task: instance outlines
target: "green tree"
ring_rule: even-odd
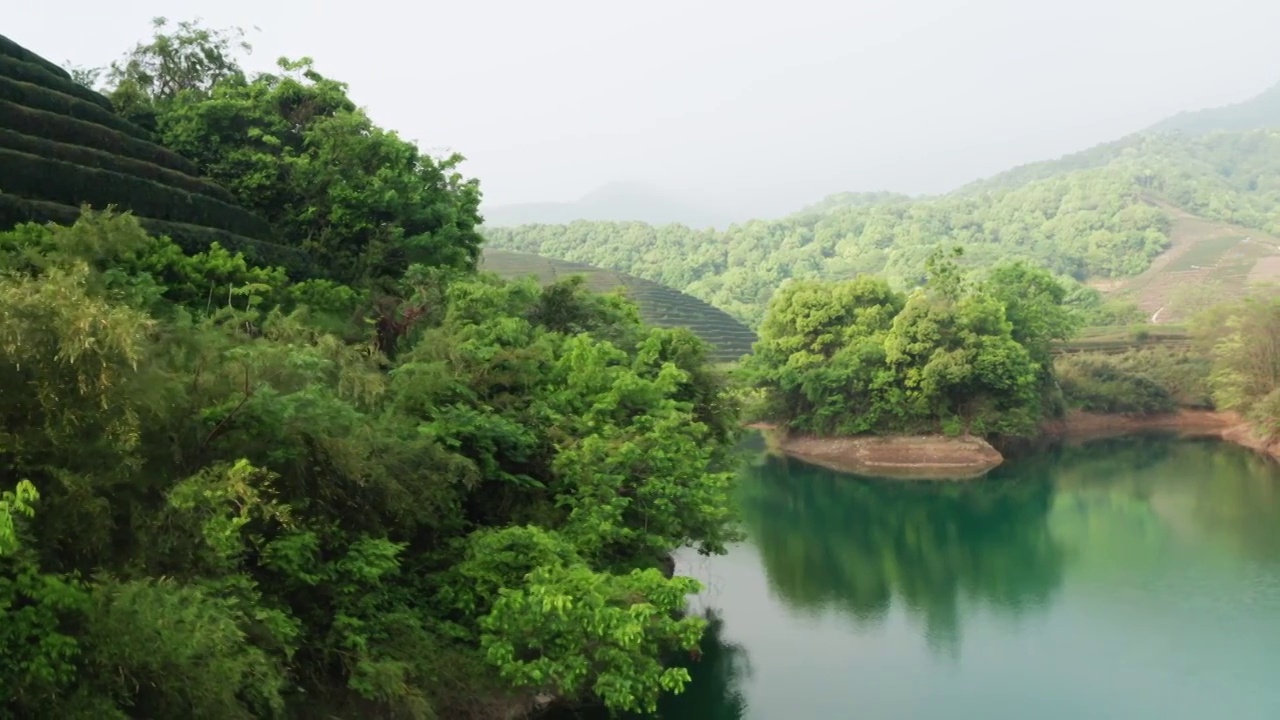
[[[244,39],[245,33],[241,28],[221,29],[207,29],[197,21],[183,21],[172,26],[168,18],[158,17],[152,20],[154,35],[150,41],[139,43],[120,60],[112,63],[105,77],[116,93],[123,93],[155,103],[171,101],[184,91],[208,95],[218,83],[233,78],[242,78],[244,73],[236,57],[237,52],[249,53],[252,48]]]
[[[1052,361],[1052,342],[1070,339],[1079,326],[1079,317],[1071,312],[1067,305],[1067,288],[1047,271],[1022,262],[1000,264],[989,273],[983,283],[983,290],[1004,305],[1006,317],[1012,325],[1012,336],[1015,341],[1024,346],[1042,368],[1050,368]]]
[[[998,300],[976,291],[956,299],[924,289],[913,293],[885,339],[886,360],[899,380],[900,402],[894,404],[901,422],[909,425],[917,417],[937,419],[945,430],[961,429],[979,434],[995,432],[1017,434],[1031,432],[1037,419],[1035,393],[1037,368],[1027,350],[1012,338],[1012,325],[1005,317],[1004,307]]]
[[[867,276],[837,284],[809,281],[793,281],[781,290],[771,303],[754,354],[747,360],[747,373],[768,395],[768,415],[802,430],[823,433],[857,433],[875,429],[884,410],[886,373],[884,340],[895,318],[902,308],[904,299],[882,280]]]
[[[1215,403],[1220,408],[1240,411],[1248,416],[1262,432],[1272,436],[1280,431],[1280,299],[1255,296],[1211,310],[1199,317],[1193,327],[1202,342],[1209,347],[1212,366],[1209,381]]]
[[[310,59],[279,61],[279,73],[247,76],[236,60],[236,50],[248,50],[240,30],[209,30],[198,23],[184,22],[172,28],[165,19],[157,19],[152,40],[138,44],[107,76],[112,99],[131,116],[153,115],[148,123],[165,145],[194,160],[203,173],[232,192],[240,203],[271,222],[286,243],[307,249],[328,277],[349,284],[377,283],[383,291],[413,264],[473,268],[479,255],[479,185],[457,171],[463,156],[430,157],[394,133],[378,127],[348,98],[346,85],[318,74]]]
[[[688,333],[648,328],[622,297],[592,295],[577,281],[547,287],[420,268],[402,278],[399,297],[436,303],[401,338],[402,351],[392,359],[377,351],[377,329],[355,322],[339,338],[325,329],[335,318],[310,310],[304,299],[340,306],[351,298],[333,284],[291,283],[284,274],[217,251],[185,257],[166,239],[148,237],[132,217],[88,212],[75,227],[22,227],[0,237],[0,377],[12,390],[1,397],[0,603],[12,620],[0,634],[0,677],[11,690],[0,715],[16,717],[281,717],[312,714],[477,717],[528,707],[544,691],[617,709],[651,709],[662,692],[680,690],[688,673],[662,662],[668,652],[696,648],[705,623],[679,614],[695,582],[661,573],[664,554],[684,544],[719,553],[735,537],[726,464],[738,419],[723,379],[705,364],[705,347]]]
[[[905,299],[884,280],[866,276],[845,282],[793,281],[778,292],[770,306],[755,353],[746,364],[747,375],[766,395],[766,415],[795,429],[822,434],[932,431],[1022,434],[1030,431],[1043,414],[1036,393],[1038,385],[1052,380],[1047,335],[1060,334],[1068,316],[1060,304],[1062,296],[1048,275],[1017,266],[1000,272],[1013,276],[1025,292],[1047,278],[1043,297],[1025,296],[1013,301],[1020,326],[1007,319],[1005,302],[986,285],[969,282],[955,260],[936,252],[926,259],[928,282]],[[1046,365],[1039,365],[1019,338],[1044,351]]]

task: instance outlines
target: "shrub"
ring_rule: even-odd
[[[195,164],[180,155],[158,145],[91,122],[44,110],[30,108],[0,98],[0,126],[27,135],[100,150],[113,154],[145,161],[195,177],[199,172]]]
[[[100,94],[70,79],[58,75],[40,65],[0,54],[0,76],[36,85],[92,103],[110,112],[116,112],[109,100]]]
[[[1070,407],[1091,412],[1142,415],[1171,412],[1178,406],[1171,394],[1158,383],[1143,375],[1124,371],[1108,359],[1100,357],[1073,356],[1060,359],[1056,365],[1059,382],[1066,402]]]
[[[266,221],[237,206],[148,180],[115,172],[97,169],[10,150],[0,149],[0,192],[36,200],[45,200],[73,206],[87,204],[99,208],[115,205],[143,217],[213,227],[256,238],[270,238],[273,232]]]
[[[1253,424],[1255,428],[1263,433],[1269,438],[1273,438],[1280,434],[1280,388],[1270,392],[1250,408],[1247,413],[1247,417]]]
[[[0,35],[0,56],[9,57],[39,66],[57,76],[70,80],[71,76],[66,70],[54,63],[22,47],[5,36]]]
[[[1204,352],[1193,349],[1154,346],[1146,348],[1136,348],[1122,354],[1110,357],[1110,361],[1123,372],[1147,377],[1165,389],[1179,406],[1210,409],[1214,407],[1211,391],[1207,381],[1210,374],[1210,359]]]
[[[284,268],[292,279],[299,280],[314,277],[316,272],[310,257],[301,249],[253,239],[213,228],[139,217],[140,223],[151,233],[168,237],[188,254],[204,252],[215,242],[230,251],[242,253],[249,262],[262,266]],[[43,223],[52,222],[65,225],[73,225],[82,214],[78,207],[49,202],[28,200],[0,192],[0,228],[10,228],[23,223]]]
[[[150,142],[154,139],[143,129],[108,110],[84,100],[36,85],[0,76],[0,98],[24,106],[72,117],[113,129],[141,140]]]
[[[7,149],[73,163],[82,166],[122,173],[176,187],[192,193],[206,196],[227,203],[235,204],[236,200],[227,189],[206,180],[162,167],[146,161],[112,154],[108,152],[28,135],[0,127],[0,149]]]

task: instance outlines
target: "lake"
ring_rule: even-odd
[[[663,702],[663,720],[796,720],[846,718],[866,720],[1267,719],[1280,718],[1280,467],[1248,451],[1219,442],[1137,437],[1096,442],[1007,463],[982,480],[942,482],[886,481],[847,476],[776,458],[758,458],[743,472],[739,500],[748,540],[721,557],[678,556],[679,569],[707,585],[692,607],[714,619],[700,661],[689,665],[694,681],[684,695]]]

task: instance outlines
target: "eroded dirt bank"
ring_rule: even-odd
[[[876,437],[822,437],[789,434],[771,424],[758,423],[748,426],[764,432],[770,449],[809,463],[842,472],[902,479],[964,479],[980,477],[1003,462],[1003,454],[984,439],[968,436],[954,438],[938,435]],[[1073,412],[1062,418],[1042,425],[1040,441],[1080,442],[1147,431],[1173,432],[1185,437],[1213,437],[1237,444],[1280,459],[1280,440],[1269,440],[1258,436],[1244,419],[1235,413],[1200,410],[1184,410],[1174,413],[1139,417]]]
[[[1046,423],[1043,429],[1044,436],[1072,441],[1083,441],[1147,431],[1164,431],[1173,432],[1185,437],[1209,437],[1222,439],[1280,459],[1280,441],[1265,438],[1257,434],[1246,420],[1236,413],[1202,410],[1182,410],[1174,413],[1137,417],[1074,412],[1062,420]]]
[[[804,435],[790,435],[772,426],[758,424],[750,427],[764,431],[771,449],[812,464],[842,472],[902,479],[962,479],[979,477],[1003,462],[1003,456],[989,443],[978,437],[949,437],[938,435],[878,437],[872,436],[844,437],[820,437]]]

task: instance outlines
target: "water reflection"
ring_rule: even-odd
[[[662,717],[698,718],[704,720],[741,720],[746,717],[747,703],[743,688],[752,675],[745,647],[727,641],[723,636],[724,625],[722,619],[712,610],[707,615],[709,624],[701,645],[701,655],[695,662],[683,663],[689,670],[692,681],[682,695],[665,697],[660,708]]]
[[[877,623],[895,601],[903,604],[926,622],[926,638],[935,650],[952,655],[959,649],[961,602],[968,599],[1013,615],[1044,605],[1062,581],[1064,553],[1049,531],[1046,520],[1054,497],[1052,483],[1019,481],[911,482],[861,479],[771,456],[743,473],[741,505],[743,520],[767,572],[772,590],[793,609],[812,611],[839,609],[859,623]]]
[[[672,664],[684,667],[690,672],[691,681],[682,694],[664,696],[659,702],[659,717],[692,718],[699,720],[743,720],[747,715],[747,702],[743,687],[752,675],[745,648],[724,638],[724,622],[715,610],[706,610],[703,615],[709,622],[700,645],[700,652],[694,657],[684,656],[672,658]],[[547,715],[546,720],[619,720],[600,707],[561,707]],[[641,716],[628,714],[621,716],[626,720],[640,720]]]
[[[1222,443],[1146,436],[1057,448],[1003,466],[981,481],[913,482],[861,479],[775,458],[764,458],[742,472],[738,502],[749,540],[719,558],[682,557],[681,570],[708,583],[693,609],[714,608],[700,659],[679,658],[694,679],[683,695],[663,699],[662,720],[756,720],[858,717],[867,720],[910,718],[1039,718],[1057,720],[1095,717],[1271,720],[1280,716],[1273,669],[1280,660],[1280,473],[1273,461]]]
[[[1210,440],[1190,441],[1158,436],[1100,441],[1048,454],[1034,461],[1011,465],[1009,474],[1046,477],[1057,488],[1053,524],[1056,534],[1078,549],[1081,555],[1109,555],[1113,564],[1135,568],[1140,564],[1132,546],[1147,546],[1150,556],[1169,557],[1167,544],[1177,542],[1195,547],[1199,552],[1214,552],[1246,562],[1280,563],[1280,487],[1274,461],[1258,454]]]

